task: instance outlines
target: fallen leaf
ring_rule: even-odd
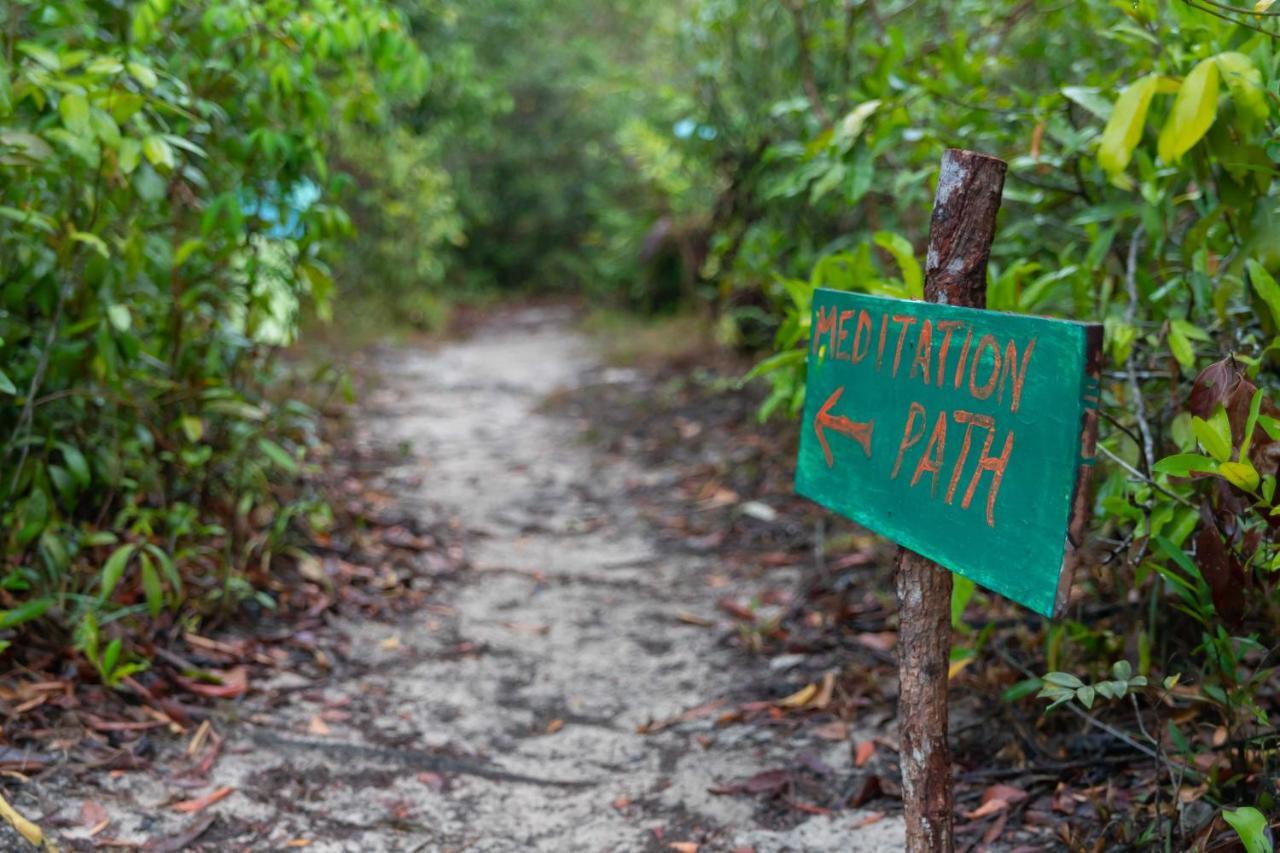
[[[444,789],[446,785],[446,780],[440,773],[428,771],[416,773],[416,779],[421,783],[436,791],[440,791]]]
[[[848,727],[843,721],[835,720],[814,729],[812,733],[817,737],[823,740],[840,742],[848,739]]]
[[[198,753],[211,731],[211,723],[207,720],[203,720],[190,740],[186,749],[186,755],[191,758]]]
[[[216,813],[210,813],[194,819],[186,828],[174,835],[163,838],[154,838],[148,841],[143,848],[153,853],[181,853],[191,849],[192,844],[214,823],[217,817]],[[99,846],[107,846],[107,839],[99,839]]]
[[[971,664],[976,658],[976,656],[970,656],[950,661],[948,669],[948,680],[953,679]]]
[[[897,638],[897,632],[866,632],[856,635],[855,640],[862,645],[881,652],[890,652],[896,646]]]
[[[181,676],[175,676],[175,680],[187,691],[211,698],[237,698],[248,691],[248,669],[244,666],[237,666],[225,671],[208,671],[207,676],[211,681],[199,681]]]
[[[1009,804],[1021,801],[1028,796],[1027,792],[1019,788],[1010,785],[997,783],[986,788],[980,798],[983,804],[992,800],[1002,800]]]
[[[681,611],[676,613],[675,617],[679,622],[700,627],[713,627],[715,624],[714,620],[708,619],[687,611]]]
[[[616,798],[611,804],[613,808],[620,811],[624,810],[630,806],[632,801],[625,795]]]
[[[810,683],[794,693],[778,701],[777,704],[780,707],[801,708],[808,704],[818,694],[819,688],[816,683]]]
[[[401,641],[398,635],[393,635],[381,641],[379,645],[383,650],[392,651],[401,648]]]
[[[309,846],[312,842],[310,839],[300,838],[296,838],[290,840],[285,843],[285,846],[289,848],[300,848]]]
[[[83,826],[92,827],[99,825],[105,821],[109,821],[109,817],[104,807],[94,801],[86,800],[82,805],[80,811],[80,821]]]
[[[883,819],[886,815],[882,812],[871,812],[853,825],[852,828],[857,829],[866,827],[876,823]]]
[[[196,813],[222,800],[234,793],[236,788],[228,786],[224,786],[203,797],[179,802],[171,806],[172,810],[184,814]]]
[[[546,735],[554,734],[562,729],[564,725],[564,720],[557,718],[550,721],[546,728]]]
[[[996,798],[984,801],[978,808],[963,814],[967,819],[976,819],[985,817],[1007,809],[1009,805],[1008,801]]]
[[[717,607],[737,619],[748,622],[754,622],[756,618],[755,613],[747,607],[738,603],[732,599],[728,598],[722,598],[717,601]]]
[[[47,849],[45,836],[39,826],[27,819],[15,810],[4,797],[0,795],[0,815],[24,838],[32,845],[42,850]]]
[[[983,835],[982,841],[984,846],[988,846],[997,841],[1004,831],[1009,816],[1007,812],[1002,812]]]
[[[857,742],[854,752],[854,759],[855,767],[861,768],[867,764],[875,754],[875,745],[873,741],[867,740]]]
[[[669,849],[675,850],[678,853],[698,853],[700,845],[694,842],[673,842],[668,845]]]
[[[788,804],[796,810],[810,814],[821,815],[829,815],[833,813],[831,809],[799,801],[788,799]]]
[[[817,694],[809,704],[810,707],[818,709],[825,709],[831,702],[834,690],[835,680],[835,671],[827,671],[823,676]]]
[[[848,804],[852,807],[859,808],[868,802],[884,793],[879,776],[872,775],[863,779],[861,784],[851,797]]]
[[[331,729],[319,715],[315,715],[311,719],[308,725],[308,733],[317,736],[326,736],[331,734]]]
[[[745,793],[750,794],[776,793],[789,786],[792,781],[792,775],[790,771],[785,769],[774,769],[761,772],[745,780],[727,785],[708,788],[709,793],[720,795]]]

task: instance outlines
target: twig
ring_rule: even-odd
[[[824,127],[830,127],[832,123],[830,117],[822,103],[820,91],[815,80],[808,41],[808,32],[802,7],[798,2],[791,2],[786,5],[792,15],[799,45],[798,63],[804,90],[814,113]]]
[[[1147,418],[1145,404],[1135,373],[1132,352],[1127,360],[1128,379],[1134,405],[1137,424],[1142,436],[1141,448],[1143,452],[1144,469],[1150,478],[1154,461],[1154,444]],[[1135,230],[1129,245],[1126,268],[1125,281],[1129,299],[1125,314],[1125,321],[1130,327],[1134,326],[1140,297],[1137,289],[1136,278],[1137,257],[1139,244],[1143,231],[1143,226],[1139,225]]]
[[[1100,443],[1097,448],[1110,459],[1133,476],[1145,482],[1158,491],[1190,508],[1196,509],[1196,505],[1185,498],[1170,491],[1156,482],[1150,477],[1139,471],[1127,462]]]

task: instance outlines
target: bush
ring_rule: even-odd
[[[254,591],[246,578],[280,548],[293,517],[321,511],[287,485],[299,471],[314,419],[305,405],[267,401],[275,345],[290,340],[302,302],[326,312],[333,292],[325,260],[350,227],[345,213],[332,202],[327,131],[334,120],[376,122],[389,99],[421,90],[426,64],[386,5],[354,0],[223,0],[193,5],[151,0],[122,4],[16,1],[0,9],[0,267],[5,273],[0,299],[0,431],[9,437],[0,466],[0,525],[5,531],[0,601],[0,637],[38,618],[57,632],[77,628],[77,640],[110,684],[137,666],[120,646],[119,629],[189,607],[229,606]]]

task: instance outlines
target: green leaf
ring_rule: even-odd
[[[1250,286],[1267,307],[1271,314],[1274,322],[1280,328],[1280,286],[1266,269],[1257,260],[1249,259],[1246,264]]]
[[[131,313],[126,305],[116,303],[107,307],[106,312],[108,320],[114,329],[119,332],[125,332],[129,330],[132,324]]]
[[[166,140],[160,136],[153,135],[146,138],[142,144],[142,153],[153,166],[167,170],[171,170],[177,165],[172,148]]]
[[[1192,430],[1202,446],[1216,461],[1223,462],[1230,460],[1232,449],[1230,429],[1224,411],[1220,407],[1209,421],[1194,416],[1192,420]],[[1222,417],[1218,418],[1219,413]]]
[[[26,211],[0,205],[0,217],[24,224],[29,224],[46,233],[53,234],[57,230],[52,220],[47,216],[35,211]]]
[[[87,487],[91,480],[91,472],[86,458],[78,448],[61,441],[57,446],[61,452],[67,468],[78,485],[82,488]]]
[[[807,356],[806,350],[800,349],[792,349],[771,355],[755,365],[749,372],[742,377],[739,383],[745,383],[764,375],[789,367],[801,365],[805,363]]]
[[[84,243],[96,251],[105,259],[110,259],[110,253],[106,244],[101,238],[94,234],[88,232],[78,231],[74,231],[70,236],[73,241]]]
[[[1261,413],[1261,409],[1263,401],[1263,390],[1257,389],[1251,399],[1250,409],[1243,432],[1243,437],[1238,456],[1242,459],[1247,459],[1248,455]]]
[[[267,438],[263,437],[258,439],[258,447],[274,464],[289,473],[297,473],[298,469],[297,461],[282,447],[277,443]]]
[[[17,534],[16,538],[19,545],[25,545],[37,537],[45,528],[49,522],[50,504],[49,497],[43,489],[37,487],[27,498],[23,506],[22,517],[22,525]]]
[[[894,258],[901,270],[906,289],[911,298],[918,300],[923,299],[923,277],[919,263],[915,259],[912,245],[907,239],[896,233],[885,231],[878,231],[873,236],[874,243],[889,252]]]
[[[1245,806],[1234,810],[1223,809],[1222,818],[1233,828],[1243,844],[1247,853],[1274,853],[1274,846],[1269,834],[1268,820],[1258,809],[1251,806]]]
[[[1261,73],[1250,57],[1240,52],[1224,52],[1215,57],[1219,72],[1240,112],[1256,121],[1265,121],[1269,115],[1266,92],[1262,84]]]
[[[1233,485],[1246,491],[1251,492],[1256,491],[1260,483],[1260,474],[1247,459],[1240,461],[1232,461],[1222,462],[1218,468],[1218,473]]]
[[[153,562],[147,554],[143,553],[140,557],[141,577],[144,594],[148,609],[152,617],[157,616],[163,608],[164,603],[162,586]]]
[[[1216,117],[1218,102],[1219,65],[1211,58],[1199,62],[1185,78],[1176,95],[1173,107],[1161,131],[1158,142],[1158,154],[1165,163],[1175,163],[1206,134]]]
[[[70,131],[79,135],[86,135],[90,132],[89,123],[89,105],[85,96],[77,93],[69,93],[62,96],[58,105],[59,112],[64,126]]]
[[[110,641],[103,653],[100,663],[100,670],[105,679],[110,683],[112,674],[115,670],[122,651],[122,640],[118,637]]]
[[[156,74],[150,67],[138,62],[128,62],[127,67],[129,72],[140,85],[147,89],[152,89],[158,84],[158,78]]]
[[[1195,350],[1182,329],[1177,324],[1171,324],[1168,336],[1170,350],[1180,365],[1185,369],[1193,369],[1195,362]]]
[[[181,429],[191,443],[199,442],[203,436],[204,432],[204,425],[202,419],[198,417],[185,415],[180,418]]]
[[[17,44],[17,49],[47,69],[56,71],[61,69],[61,61],[56,53],[48,48],[29,41],[22,41]]]
[[[1199,454],[1185,453],[1166,457],[1156,462],[1153,466],[1153,472],[1180,477],[1185,477],[1195,472],[1210,473],[1214,472],[1217,466],[1214,460]]]
[[[1116,680],[1127,681],[1132,677],[1132,665],[1126,660],[1122,659],[1115,662],[1112,666],[1112,675]]]
[[[44,597],[31,600],[13,609],[5,611],[0,611],[0,630],[12,628],[23,623],[37,619],[45,613],[53,603],[53,598]]]
[[[1098,165],[1114,178],[1125,170],[1142,135],[1150,103],[1157,87],[1158,77],[1153,74],[1139,79],[1124,89],[1117,100],[1104,129],[1098,153]]]
[[[853,144],[862,133],[867,121],[881,105],[881,100],[870,100],[860,104],[852,110],[841,120],[833,137],[833,143],[843,152],[848,151]]]
[[[13,382],[4,371],[0,368],[0,393],[11,395],[16,395],[17,389]]]
[[[1042,681],[1037,678],[1028,678],[1017,682],[1004,690],[1001,694],[1001,700],[1005,702],[1013,702],[1030,696],[1037,692],[1042,686]]]
[[[1064,97],[1086,110],[1102,121],[1109,121],[1113,111],[1113,105],[1094,87],[1068,86],[1061,89]]]
[[[953,587],[951,599],[951,623],[953,628],[958,628],[961,623],[965,610],[977,587],[973,581],[960,575],[953,575]]]
[[[205,240],[198,238],[192,238],[183,242],[174,254],[173,263],[174,267],[181,267],[193,252],[203,247]]]
[[[102,571],[99,595],[99,600],[105,601],[111,594],[122,578],[129,561],[135,551],[137,546],[131,542],[117,548],[109,557],[103,567]]]
[[[124,138],[121,142],[117,154],[117,161],[121,172],[127,175],[132,173],[137,167],[140,162],[142,149],[141,145],[136,139]]]
[[[1072,674],[1064,672],[1050,672],[1043,677],[1043,681],[1049,684],[1073,690],[1086,686],[1079,678]]]
[[[1091,709],[1095,698],[1095,688],[1088,686],[1084,686],[1076,689],[1076,696],[1080,702],[1084,705],[1086,709]]]

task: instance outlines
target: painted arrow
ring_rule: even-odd
[[[832,415],[831,411],[839,400],[845,389],[842,385],[834,391],[819,410],[814,420],[814,431],[823,451],[828,467],[834,467],[834,457],[824,435],[824,429],[830,429],[850,437],[861,445],[867,457],[871,457],[871,441],[874,421],[856,422],[845,416]]]

